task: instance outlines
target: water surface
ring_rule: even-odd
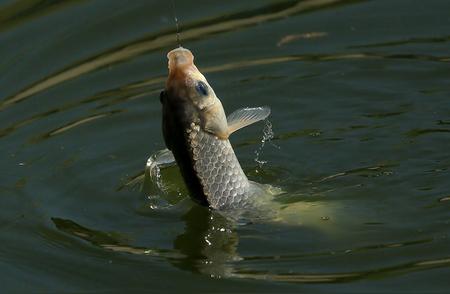
[[[229,113],[238,107],[268,105],[272,108],[271,122],[276,136],[261,149],[263,124],[234,133],[232,143],[248,178],[286,191],[276,198],[282,216],[255,222],[236,222],[191,202],[175,168],[166,169],[164,179],[171,185],[168,193],[158,193],[150,187],[123,186],[143,172],[147,158],[164,147],[160,126],[161,108],[158,96],[167,74],[166,53],[177,45],[172,6],[165,1],[67,1],[9,0],[0,2],[0,173],[0,283],[4,292],[169,292],[194,291],[223,292],[273,292],[444,293],[450,285],[450,213],[450,137],[449,76],[450,4],[446,1],[200,1],[175,1],[182,28],[182,44],[194,52],[199,69],[204,72]],[[255,159],[267,162],[261,166]]]

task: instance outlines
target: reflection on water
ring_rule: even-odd
[[[204,274],[213,278],[225,278],[229,277],[298,283],[338,283],[364,279],[378,279],[382,277],[397,275],[402,275],[412,272],[450,266],[450,258],[427,260],[401,264],[358,272],[326,273],[302,273],[290,271],[289,273],[278,273],[271,271],[264,271],[253,269],[249,265],[258,261],[262,263],[270,260],[289,263],[296,260],[300,261],[312,256],[348,255],[353,253],[389,249],[395,249],[400,250],[404,247],[424,244],[433,240],[418,240],[401,243],[380,244],[359,248],[348,249],[342,252],[317,252],[301,255],[253,256],[241,257],[237,250],[239,241],[238,224],[224,216],[207,208],[195,204],[180,218],[185,222],[184,231],[173,240],[173,249],[168,249],[134,246],[128,243],[126,239],[116,232],[102,232],[84,227],[72,221],[58,218],[52,218],[53,223],[60,230],[90,243],[95,246],[121,253],[143,255],[164,258],[177,268],[195,273]]]
[[[196,205],[187,213],[182,218],[185,222],[185,228],[183,233],[178,236],[174,241],[174,248],[183,253],[186,257],[174,262],[175,265],[182,269],[209,275],[212,277],[230,277],[233,267],[232,262],[240,260],[237,249],[239,239],[233,221],[228,219],[220,214]]]
[[[323,37],[327,35],[327,33],[325,32],[308,32],[310,33],[296,34],[288,35],[281,38],[277,44],[278,47],[280,47],[292,42],[302,39],[307,39]]]
[[[157,257],[163,257],[178,268],[192,272],[205,274],[212,277],[228,277],[232,275],[233,269],[232,262],[241,260],[237,252],[238,236],[235,230],[236,224],[232,221],[223,216],[204,207],[194,205],[182,218],[185,224],[184,232],[177,236],[174,240],[172,249],[133,246],[123,237],[120,234],[112,232],[103,232],[87,228],[67,219],[52,218],[53,222],[58,229],[64,232],[87,241],[93,245],[117,252],[142,255],[147,255]]]

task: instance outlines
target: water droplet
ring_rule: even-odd
[[[258,149],[255,150],[255,157],[254,161],[257,163],[259,168],[262,168],[263,165],[267,163],[267,161],[261,159],[261,154],[262,156],[264,145],[265,147],[266,142],[270,142],[274,138],[274,134],[271,122],[267,119],[265,121],[265,125],[263,131],[263,136],[261,140],[261,144]],[[280,149],[280,147],[272,143],[273,146],[279,149]],[[257,174],[260,171],[256,170]]]

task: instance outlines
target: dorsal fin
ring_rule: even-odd
[[[269,116],[271,111],[269,107],[255,107],[251,108],[245,108],[239,109],[230,114],[227,118],[228,128],[228,133],[230,134],[242,128],[264,119],[265,119]]]

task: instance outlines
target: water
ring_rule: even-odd
[[[0,282],[3,293],[24,292],[64,293],[69,292],[270,292],[445,293],[450,285],[449,198],[450,135],[449,78],[450,3],[446,1],[224,1],[176,1],[176,11],[182,27],[181,42],[195,53],[197,66],[204,72],[228,113],[240,107],[270,105],[274,138],[260,150],[264,124],[243,129],[232,136],[232,143],[244,169],[251,179],[286,191],[275,200],[280,207],[278,216],[265,221],[234,222],[215,212],[193,205],[174,166],[162,171],[170,193],[160,195],[125,184],[143,174],[147,157],[164,148],[160,127],[161,109],[158,96],[167,74],[166,53],[177,45],[172,6],[166,1],[7,1],[0,1],[0,163]]]

